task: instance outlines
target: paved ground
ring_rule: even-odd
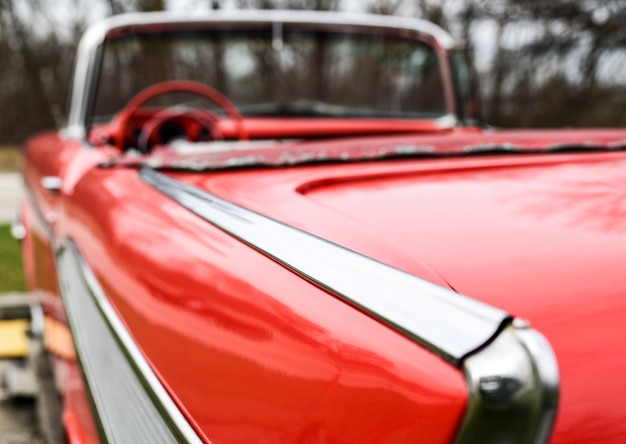
[[[2,378],[0,378],[0,444],[33,444],[42,442],[37,434],[35,407],[35,401],[31,399],[13,399],[8,396],[2,384]],[[0,178],[0,224],[12,222],[15,217],[18,203],[23,195],[23,191],[21,177],[16,173],[1,173]],[[5,360],[0,360],[0,376],[4,374],[5,369],[12,364]]]
[[[13,399],[7,396],[4,388],[0,388],[0,444],[33,444],[42,442],[37,434],[35,407],[35,401],[31,399]],[[0,373],[4,373],[5,368],[9,365],[9,362],[0,360]]]
[[[22,197],[24,192],[22,186],[22,180],[18,173],[2,173],[0,176],[0,224],[12,222],[14,220],[18,203]],[[4,444],[1,440],[0,444]]]

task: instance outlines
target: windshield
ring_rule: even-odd
[[[193,80],[215,88],[230,99],[244,116],[419,118],[435,118],[448,114],[439,63],[433,48],[418,40],[386,35],[302,30],[276,24],[268,29],[246,30],[222,30],[141,34],[116,38],[105,43],[98,85],[94,105],[94,121],[106,121],[124,106],[136,93],[153,84],[168,80]],[[168,106],[186,102],[174,93],[158,99],[158,106]],[[196,103],[199,98],[191,96],[194,102],[187,105],[213,107],[209,104]]]

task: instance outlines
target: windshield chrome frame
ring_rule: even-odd
[[[333,12],[240,10],[221,10],[190,14],[166,12],[142,13],[132,13],[113,16],[103,20],[91,26],[82,37],[78,47],[67,122],[63,132],[67,136],[80,139],[86,138],[98,81],[104,43],[110,39],[135,33],[160,32],[175,29],[214,29],[222,24],[230,28],[279,23],[301,26],[314,25],[316,30],[336,30],[347,32],[363,29],[382,31],[404,37],[424,41],[432,46],[439,61],[447,111],[456,124],[456,97],[448,52],[456,47],[454,39],[440,27],[430,22],[414,18]]]

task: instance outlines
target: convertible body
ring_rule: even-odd
[[[119,16],[96,25],[86,34],[79,49],[68,124],[63,130],[34,136],[25,147],[22,169],[29,196],[20,211],[20,222],[26,229],[22,244],[27,285],[40,295],[45,314],[45,340],[62,404],[61,421],[68,442],[325,442],[448,443],[485,442],[620,443],[626,434],[624,337],[626,233],[626,130],[508,131],[483,128],[471,80],[463,82],[453,42],[443,30],[421,21],[356,16],[259,12],[248,15],[213,14],[192,19],[162,14]],[[301,101],[289,106],[250,105],[242,98],[230,100],[176,76],[136,88],[139,94],[121,109],[97,98],[106,87],[107,45],[140,35],[155,44],[163,35],[219,34],[213,54],[241,56],[242,46],[228,47],[228,38],[242,30],[262,34],[268,29],[271,50],[284,55],[291,31],[298,38],[314,31],[314,41],[330,42],[336,33],[409,39],[422,49],[409,57],[415,63],[435,56],[441,76],[436,82],[428,76],[402,92],[413,98],[417,87],[441,90],[441,97],[419,99],[426,112],[367,114],[353,106],[304,108]],[[183,91],[210,96],[225,112],[206,113],[148,102],[160,94]],[[117,110],[107,119],[93,117],[109,105]],[[126,60],[120,51],[114,58],[120,77]],[[343,40],[334,47],[345,61],[348,44]],[[155,67],[174,51],[173,46],[161,51]],[[284,70],[284,90],[289,89],[291,71]],[[407,82],[405,72],[395,82]]]

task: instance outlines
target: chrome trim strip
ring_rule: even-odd
[[[46,191],[52,194],[59,194],[62,188],[63,182],[61,178],[57,176],[43,176],[40,181],[41,187]]]
[[[39,301],[33,296],[31,296],[30,299],[31,322],[30,331],[32,337],[38,339],[43,338],[44,330],[44,314],[43,309]]]
[[[17,217],[16,218],[12,223],[10,227],[10,233],[13,238],[18,241],[21,241],[25,239],[27,232],[26,227],[21,223]]]
[[[414,340],[458,367],[464,357],[482,347],[497,335],[510,319],[507,313],[416,277],[335,244],[236,205],[145,167],[139,171],[140,177],[147,183],[204,219],[352,305],[357,307],[394,329]]]
[[[455,42],[451,35],[433,23],[415,18],[366,14],[342,13],[338,12],[261,10],[223,10],[217,11],[196,12],[192,15],[172,12],[133,13],[112,16],[89,27],[81,39],[78,47],[67,127],[61,131],[67,136],[80,139],[86,138],[86,126],[90,95],[95,89],[96,73],[102,55],[100,50],[110,32],[120,29],[127,28],[137,31],[143,27],[147,29],[152,26],[158,26],[160,31],[169,26],[213,27],[221,23],[231,26],[239,25],[283,23],[298,25],[314,24],[317,30],[332,29],[368,28],[401,33],[413,33],[434,40],[441,49],[446,50],[455,48]],[[448,59],[439,54],[441,66],[448,69]],[[448,100],[452,93],[449,81],[446,93]],[[456,114],[453,107],[448,110],[451,116]]]
[[[50,244],[53,249],[56,241],[56,236],[54,232],[53,228],[48,218],[46,217],[35,192],[32,188],[29,183],[25,181],[24,184],[24,189],[27,201],[30,207],[32,207],[34,211],[34,215],[41,224],[42,228],[45,233]],[[29,228],[24,227],[26,231]],[[23,234],[27,235],[27,231]]]
[[[549,440],[557,410],[559,377],[555,355],[544,337],[517,319],[488,346],[464,361],[463,369],[469,389],[468,407],[455,443],[462,444],[482,443],[486,444],[509,443],[532,444],[545,443]]]
[[[201,443],[200,439],[157,378],[101,289],[95,277],[81,256],[75,244],[70,240],[65,240],[57,251],[57,266],[60,286],[69,323],[75,343],[77,354],[92,400],[97,409],[96,415],[107,442],[130,442],[173,443],[178,442]]]

